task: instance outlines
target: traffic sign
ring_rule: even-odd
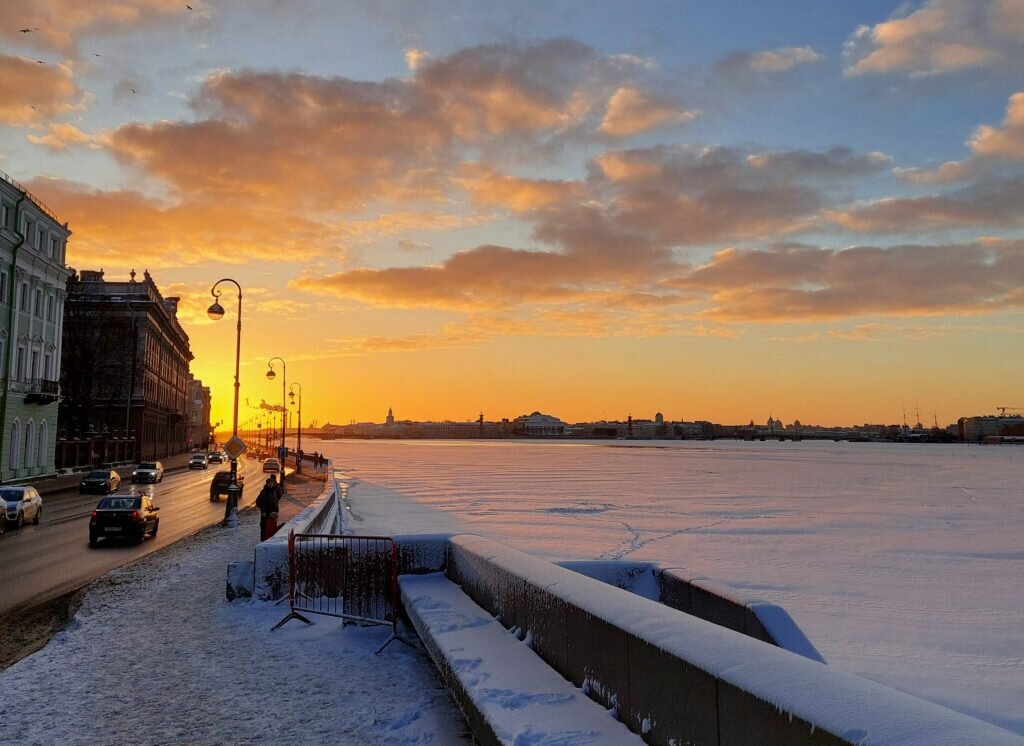
[[[223,449],[232,460],[237,460],[247,449],[246,445],[237,435],[233,435],[225,444]]]
[[[278,447],[278,458],[282,460],[286,459],[288,455],[288,451],[287,447]]]

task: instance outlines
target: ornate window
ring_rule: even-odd
[[[19,420],[15,419],[11,426],[11,430],[9,442],[10,447],[9,460],[9,468],[16,469],[18,464],[18,446],[20,441],[19,437],[20,433],[20,424]]]
[[[39,430],[37,454],[37,465],[44,468],[47,464],[48,436],[48,424],[45,419],[41,421]]]
[[[35,444],[34,439],[34,427],[31,419],[26,425],[25,429],[25,433],[22,466],[29,467],[33,465],[34,448]]]

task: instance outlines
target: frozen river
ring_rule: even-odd
[[[454,530],[475,532],[549,559],[627,558],[672,563],[784,606],[831,664],[1024,734],[1024,499],[1021,494],[1024,448],[807,442],[618,442],[587,444],[561,442],[311,441],[306,450],[321,448],[362,482],[352,493],[368,529],[402,532]]]

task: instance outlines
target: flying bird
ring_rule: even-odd
[[[136,90],[133,88],[131,88],[131,93],[134,94],[136,93]]]
[[[20,34],[21,33],[26,34],[39,31],[40,30],[37,26],[33,28],[25,28],[19,29]]]
[[[40,64],[46,64],[45,62],[41,60],[37,60],[37,63]]]
[[[102,55],[98,53],[93,53],[93,56],[98,58],[101,57],[102,57]]]
[[[192,11],[193,9],[191,5],[186,4],[185,8],[186,7],[188,11]]]

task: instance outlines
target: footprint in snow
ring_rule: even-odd
[[[571,693],[558,694],[554,693],[532,693],[503,689],[484,689],[479,692],[482,701],[495,703],[506,709],[516,710],[534,704],[541,704],[554,705],[561,704],[571,701],[575,695]]]

